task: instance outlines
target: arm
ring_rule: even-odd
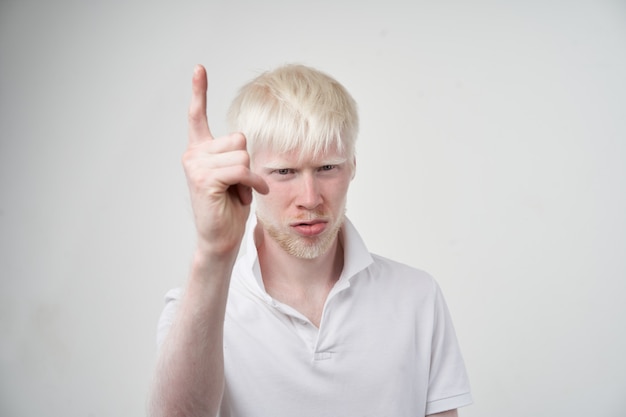
[[[206,72],[200,65],[195,70],[192,85],[192,97],[189,112],[189,145],[183,157],[183,163],[190,193],[197,235],[197,242],[189,277],[176,317],[160,351],[151,395],[150,415],[154,417],[194,416],[214,416],[218,411],[224,388],[223,325],[230,277],[242,238],[252,199],[251,188],[265,194],[268,190],[267,184],[249,170],[249,159],[243,134],[235,134],[213,140],[206,118]]]

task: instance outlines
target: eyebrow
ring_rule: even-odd
[[[292,163],[278,159],[277,160],[273,160],[263,165],[263,169],[268,170],[272,170],[290,168],[298,168],[299,163],[292,164]],[[314,167],[319,167],[327,165],[339,165],[343,164],[347,162],[347,158],[343,157],[337,157],[335,158],[321,159],[313,163]]]

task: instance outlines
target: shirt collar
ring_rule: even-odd
[[[344,267],[338,283],[342,287],[349,286],[349,281],[373,263],[373,259],[362,238],[350,220],[346,217],[343,225],[340,231],[340,239],[344,252]],[[261,274],[257,251],[254,239],[254,232],[257,222],[256,215],[251,214],[246,227],[246,235],[242,246],[243,252],[240,257],[239,262],[248,287],[252,283],[256,283],[257,290],[261,290],[265,298],[269,299],[269,295],[266,293]]]
[[[353,224],[348,218],[345,218],[341,231],[340,237],[344,252],[344,267],[340,279],[350,280],[363,270],[373,263],[373,259],[363,240]]]

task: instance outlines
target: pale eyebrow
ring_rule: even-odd
[[[299,163],[292,164],[291,162],[278,159],[269,162],[263,165],[263,170],[270,171],[282,169],[296,169],[300,168]],[[330,165],[341,165],[347,163],[347,158],[343,157],[339,157],[335,158],[322,159],[310,164],[311,166],[316,167],[320,167]]]
[[[272,161],[268,163],[263,165],[262,169],[269,172],[270,171],[271,171],[290,168],[287,163],[282,164],[278,161]]]

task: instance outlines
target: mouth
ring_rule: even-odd
[[[323,219],[312,219],[310,220],[301,220],[295,221],[291,223],[291,226],[308,225],[313,225],[323,223],[327,223],[327,221]]]
[[[320,219],[314,219],[316,220],[303,221],[299,221],[291,223],[290,226],[299,234],[303,236],[310,237],[318,235],[324,231],[328,223],[326,220]]]

